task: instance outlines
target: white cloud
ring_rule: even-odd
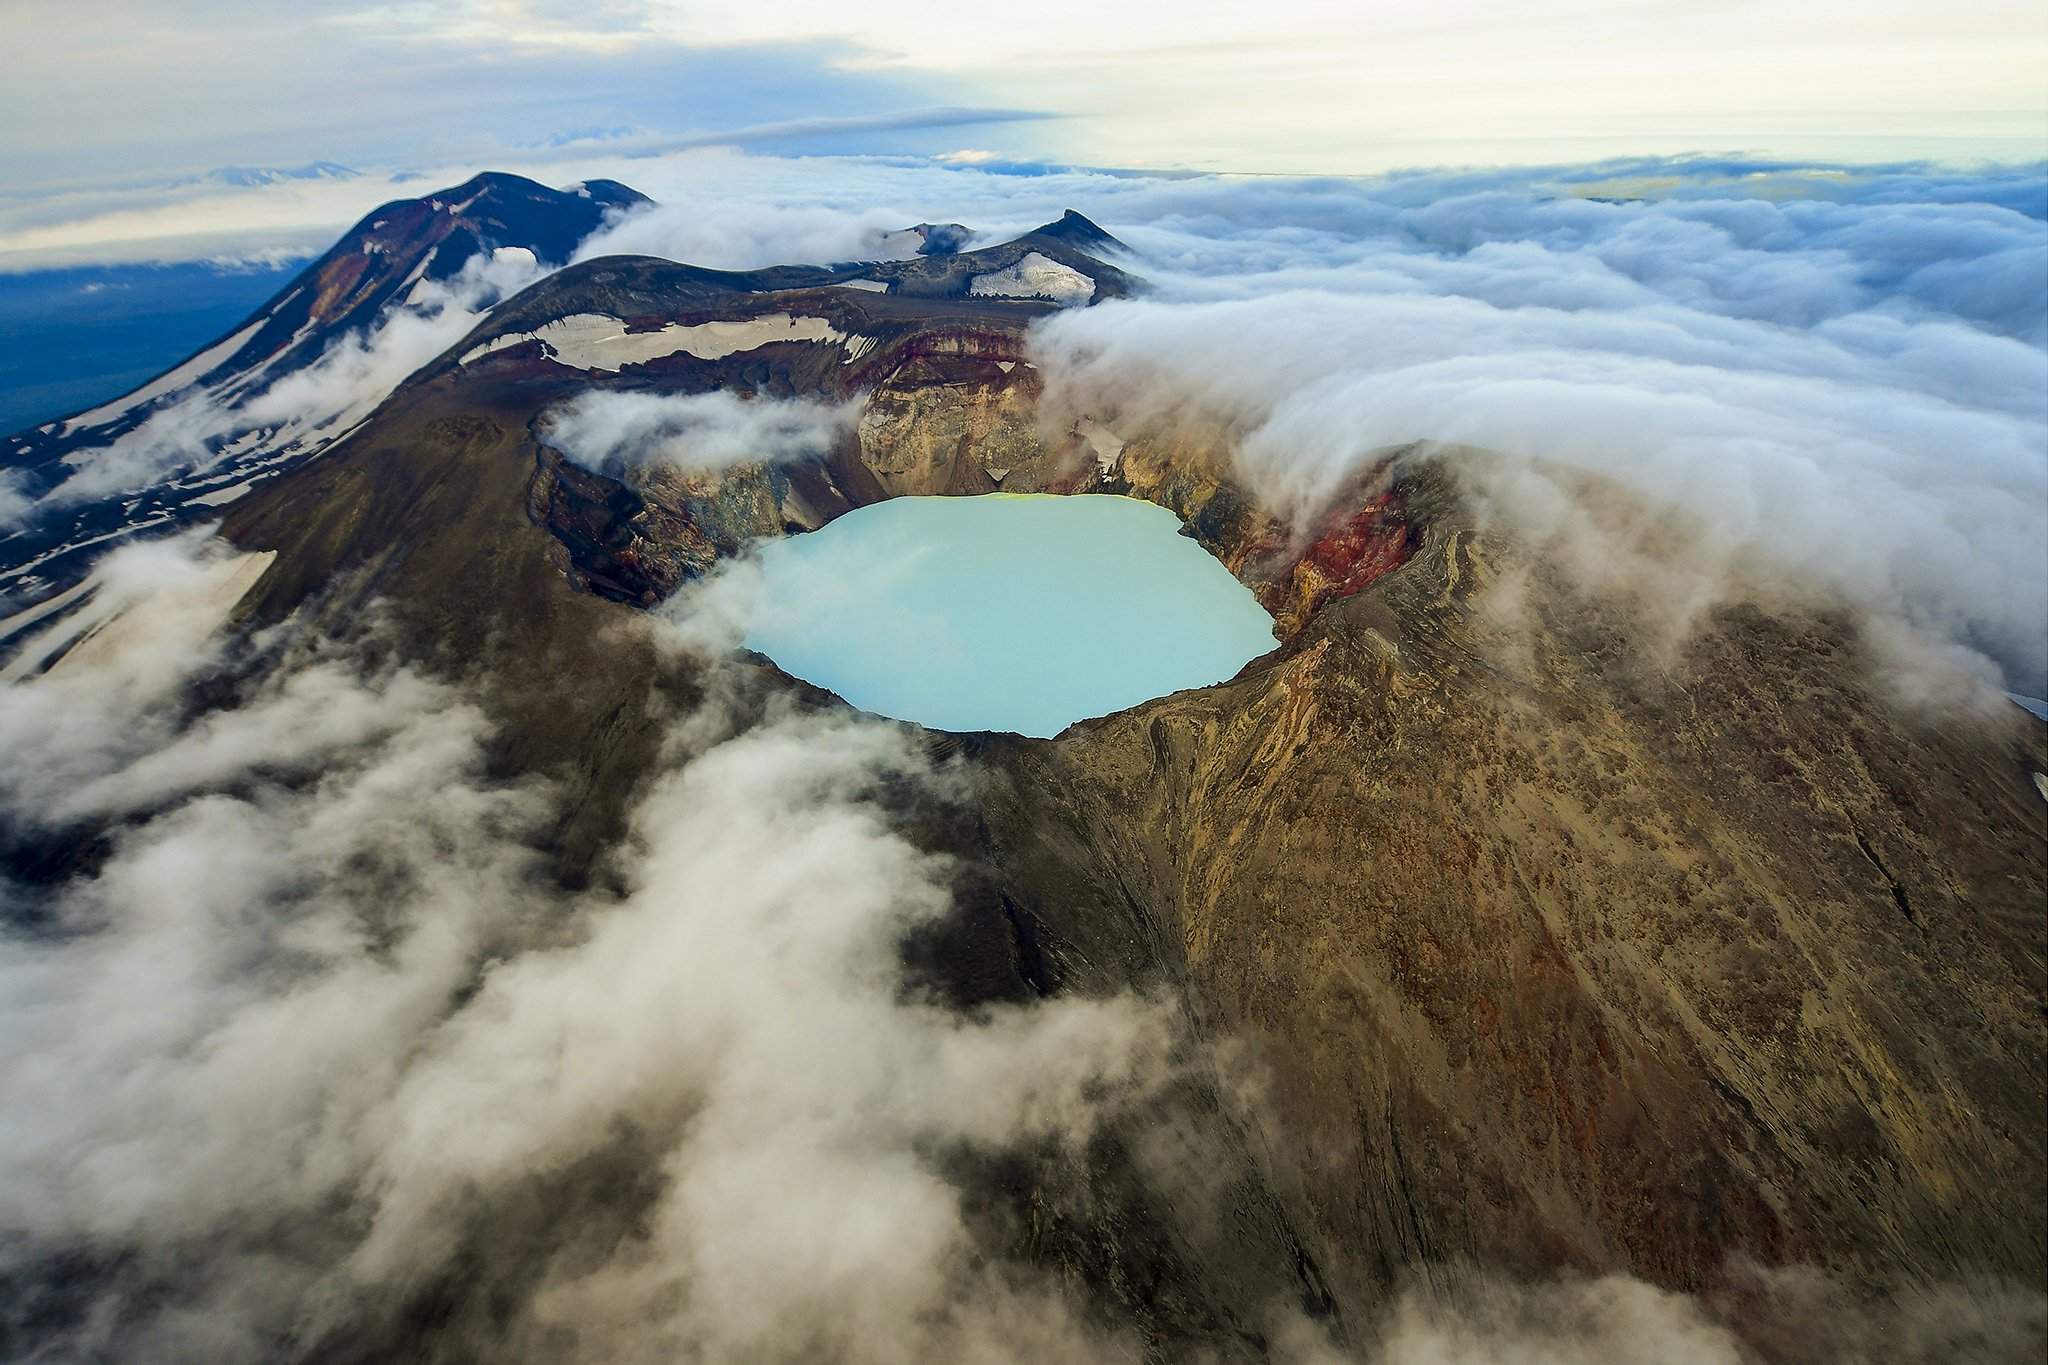
[[[1385,1],[1286,0],[1258,7],[1192,7],[1149,0],[1112,7],[1062,0],[1036,4],[1027,23],[1001,8],[953,10],[941,25],[895,6],[850,10],[824,0],[746,8],[673,0],[640,8],[630,22],[552,22],[471,4],[404,12],[416,37],[560,51],[626,53],[648,43],[834,43],[833,69],[948,80],[992,101],[1049,106],[1077,117],[1053,142],[1053,153],[1107,164],[1222,167],[1261,172],[1360,172],[1404,164],[1643,151],[1657,135],[1689,142],[1740,140],[1809,156],[1845,131],[1896,147],[1939,133],[2038,142],[2041,93],[2032,75],[2048,52],[2048,23],[2015,0],[1972,0],[1939,12],[1825,0],[1791,14],[1747,4],[1712,12],[1667,0],[1617,10],[1594,6],[1531,13],[1483,0],[1457,0],[1422,11]]]
[[[692,472],[712,472],[743,464],[788,462],[825,455],[850,431],[859,414],[859,400],[830,404],[808,399],[743,398],[724,390],[698,394],[662,394],[593,389],[545,413],[540,427],[544,438],[573,462],[600,473],[619,474],[657,466]]]
[[[786,204],[771,215],[749,200],[721,197],[641,207],[596,233],[578,248],[578,260],[610,255],[651,255],[712,268],[742,270],[782,264],[898,259],[914,255],[917,243],[894,236],[916,219],[885,207],[846,209]]]
[[[215,668],[217,641],[150,637],[78,674],[0,689],[0,731],[18,740],[84,697],[87,721],[52,728],[9,774],[0,814],[16,830],[120,812],[102,862],[49,888],[5,887],[0,1018],[14,1044],[0,1063],[0,1283],[7,1295],[83,1292],[94,1310],[51,1327],[68,1349],[120,1358],[272,1359],[278,1332],[374,1329],[389,1306],[464,1258],[479,1290],[518,1269],[515,1255],[473,1240],[506,1201],[555,1198],[554,1181],[580,1163],[629,1160],[644,1202],[562,1211],[601,1230],[601,1255],[549,1267],[483,1350],[610,1360],[714,1357],[996,1360],[1024,1348],[1080,1360],[1099,1343],[1048,1280],[981,1252],[943,1154],[1085,1140],[1101,1120],[1169,1075],[1166,1015],[1131,996],[959,1013],[908,990],[897,956],[902,935],[950,910],[952,866],[904,840],[877,802],[884,785],[951,800],[951,782],[899,728],[859,717],[783,714],[736,735],[713,710],[677,729],[673,771],[640,803],[620,894],[552,890],[533,850],[554,806],[546,789],[487,778],[485,715],[449,686],[303,642],[232,707],[186,719],[183,689]],[[190,544],[130,552],[109,585],[199,573]],[[45,1269],[58,1254],[83,1254],[95,1268],[46,1286]]]
[[[1155,293],[1046,320],[1033,341],[1052,407],[1104,415],[1121,433],[1197,411],[1227,424],[1238,470],[1258,496],[1304,525],[1378,452],[1413,441],[1460,445],[1611,479],[1641,497],[1653,519],[1679,511],[1699,524],[1694,563],[1583,521],[1573,495],[1483,458],[1473,467],[1495,513],[1584,568],[1665,560],[1660,588],[1690,612],[1764,584],[1833,593],[1987,675],[2033,692],[2048,676],[2048,369],[2042,327],[2048,234],[2040,219],[1988,204],[1864,202],[1770,202],[1675,198],[1652,204],[1591,204],[1508,190],[1496,176],[1461,193],[1429,195],[1443,184],[1187,186],[1152,190],[1153,222],[1114,226],[1143,252]],[[2016,295],[1966,287],[1979,264],[2001,279],[2006,259],[2042,263]]]
[[[491,779],[487,715],[455,687],[285,633],[262,642],[283,666],[221,709],[189,714],[190,683],[227,686],[220,638],[169,629],[132,635],[73,676],[0,687],[0,737],[18,762],[0,787],[0,825],[13,831],[114,812],[104,849],[52,884],[0,890],[0,1310],[31,1351],[114,1360],[268,1360],[342,1339],[366,1351],[579,1361],[1112,1362],[1140,1352],[1069,1283],[1005,1258],[980,1238],[959,1170],[1018,1145],[1076,1152],[1104,1125],[1156,1100],[1182,1063],[1165,1008],[1133,995],[954,1011],[915,990],[897,956],[905,934],[950,912],[954,866],[905,839],[891,813],[906,792],[944,804],[962,790],[902,729],[854,715],[706,706],[676,720],[664,774],[638,805],[613,890],[563,891],[536,851],[557,810],[550,788]],[[1478,1365],[1486,1360],[1746,1362],[1712,1305],[1621,1277],[1521,1286],[1463,1272],[1453,1300],[1414,1290],[1351,1324],[1357,1351],[1341,1352],[1296,1314],[1282,1314],[1271,1336],[1277,1359],[1303,1365]],[[2029,1286],[1919,1286],[1890,1302],[1856,1295],[1814,1273],[1756,1273],[1741,1323],[1804,1359],[1944,1361],[1969,1342],[2022,1359],[2039,1350],[2045,1300]],[[218,548],[193,540],[128,548],[105,571],[103,590],[145,615],[207,577]],[[1166,1159],[1145,1164],[1163,1207],[1199,1199],[1201,1173]],[[707,658],[713,699],[736,682]]]

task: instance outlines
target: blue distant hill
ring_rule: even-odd
[[[225,268],[209,263],[78,267],[0,276],[0,431],[16,431],[121,395],[222,334],[280,287],[304,262],[293,260],[273,265]]]
[[[283,168],[269,167],[227,166],[208,172],[205,178],[238,187],[253,187],[295,180],[343,180],[357,178],[360,173],[349,167],[329,161],[315,161],[301,166]]]

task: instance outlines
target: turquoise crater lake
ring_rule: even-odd
[[[995,495],[968,497],[904,497],[854,510],[820,530],[764,544],[757,551],[762,580],[745,641],[793,675],[831,690],[864,710],[944,730],[1053,735],[1075,720],[1106,714],[1170,692],[1217,683],[1275,646],[1271,619],[1247,589],[1188,536],[1173,513],[1149,503],[1112,495]]]

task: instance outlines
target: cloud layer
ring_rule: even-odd
[[[2048,675],[2048,231],[2035,209],[2040,182],[1987,177],[1971,203],[1958,176],[1914,185],[1902,172],[1838,190],[1832,203],[1677,196],[1616,204],[1539,192],[1516,176],[1420,177],[1379,186],[1271,185],[1152,187],[1152,222],[1111,223],[1141,251],[1154,294],[1048,319],[1034,340],[1052,406],[1106,416],[1123,433],[1197,412],[1231,431],[1238,470],[1261,499],[1306,525],[1345,483],[1388,448],[1415,442],[1482,448],[1468,460],[1498,517],[1579,559],[1596,532],[1537,462],[1610,480],[1639,497],[1655,521],[1677,511],[1695,522],[1691,565],[1665,588],[1696,610],[1762,582],[1837,595],[2008,685],[2038,692]],[[1645,168],[1608,168],[1607,181],[1641,182]]]
[[[42,679],[0,687],[0,740],[16,758],[0,787],[4,850],[83,848],[82,859],[0,887],[0,1210],[0,1321],[13,1347],[62,1359],[272,1361],[346,1344],[371,1353],[570,1361],[1113,1362],[1143,1353],[1074,1283],[1004,1255],[960,1172],[1015,1150],[1081,1152],[1103,1128],[1146,1112],[1192,1059],[1161,1004],[1130,995],[959,1011],[920,994],[898,958],[905,934],[950,912],[954,867],[904,839],[892,814],[906,795],[945,804],[959,780],[896,727],[852,714],[776,710],[744,724],[715,701],[675,720],[662,777],[638,805],[613,891],[567,892],[549,881],[536,846],[557,808],[547,784],[491,779],[487,713],[451,684],[287,631],[231,645],[178,603],[209,582],[224,550],[190,538],[121,550],[101,573],[122,643]],[[1754,1358],[1711,1304],[1620,1277],[1517,1286],[1454,1267],[1450,1296],[1415,1285],[1338,1344],[1295,1309],[1271,1306],[1268,1357],[1287,1365],[1475,1365],[1500,1359],[1745,1365]],[[1741,1297],[1743,1330],[1804,1361],[2031,1359],[2048,1325],[2041,1295],[2000,1286],[1923,1286],[1892,1301],[1861,1297],[1812,1272],[1758,1271]],[[1165,1158],[1145,1164],[1160,1207],[1203,1209],[1205,1173]],[[279,665],[237,686],[250,647]],[[696,640],[717,684],[723,646]],[[226,704],[194,708],[197,684]]]
[[[17,0],[0,15],[0,42],[39,57],[0,93],[0,182],[64,184],[97,169],[315,160],[414,166],[622,134],[645,147],[721,137],[782,150],[822,145],[874,152],[945,152],[932,123],[960,110],[1047,109],[1069,116],[1057,124],[974,128],[970,145],[1111,164],[1295,173],[1358,173],[1420,163],[1587,158],[1618,151],[1737,145],[1802,156],[2028,155],[2038,148],[2048,27],[2035,7],[2008,0],[1957,0],[1940,11],[1818,0],[1794,12],[1705,13],[1674,0],[1534,13],[1467,0],[1421,13],[1389,1],[1279,0],[1256,10],[1042,0],[1025,19],[997,7],[955,10],[942,25],[912,7],[828,5],[806,0],[750,8],[655,0],[583,8],[502,0],[313,0],[285,9],[243,1]],[[147,33],[148,42],[107,43],[108,33]]]
[[[741,734],[707,711],[673,736],[675,771],[641,803],[617,896],[551,889],[532,849],[554,806],[545,786],[496,784],[484,774],[485,715],[450,686],[303,641],[229,709],[189,715],[185,689],[222,665],[221,643],[201,632],[156,629],[84,670],[0,690],[0,729],[16,758],[0,796],[0,831],[50,847],[113,818],[103,858],[51,883],[0,887],[0,1013],[15,1044],[0,1065],[0,1316],[17,1324],[47,1306],[45,1347],[123,1359],[273,1360],[281,1332],[308,1347],[341,1330],[402,1330],[387,1314],[460,1261],[478,1283],[451,1296],[466,1349],[566,1359],[1004,1360],[1021,1350],[1080,1360],[1102,1343],[1029,1268],[987,1259],[945,1163],[958,1154],[1083,1141],[1108,1112],[1168,1075],[1165,1016],[1135,997],[958,1013],[909,991],[896,956],[902,935],[949,910],[952,868],[897,835],[876,799],[884,785],[946,799],[948,784],[898,728],[852,716],[779,715]],[[614,1199],[580,1204],[540,1247],[496,1245],[486,1230],[507,1206],[564,1201],[564,1172],[615,1170]],[[192,542],[120,551],[106,589],[200,574],[214,549]],[[462,1318],[492,1293],[517,1291],[510,1323]],[[127,609],[148,612],[163,599],[137,591]]]

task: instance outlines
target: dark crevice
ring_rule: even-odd
[[[1887,883],[1894,901],[1903,916],[1918,928],[1919,922],[1903,887],[1892,875],[1877,855],[1872,845],[1860,831],[1855,831],[1855,836],[1862,853]]]
[[[1037,937],[1036,929],[1030,918],[1006,895],[1000,895],[1000,904],[1012,935],[1018,974],[1036,995],[1045,996],[1053,993],[1054,986]]]

